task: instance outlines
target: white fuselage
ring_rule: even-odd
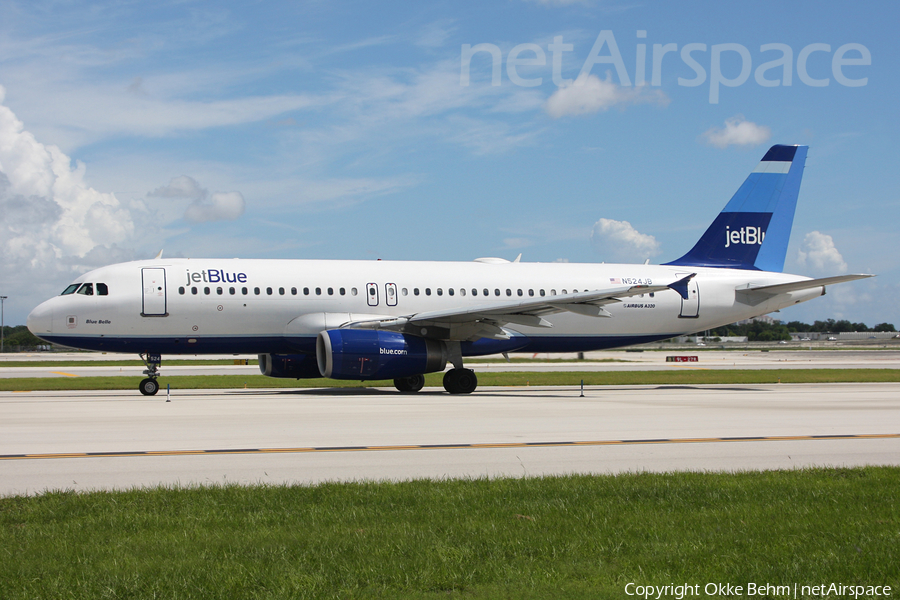
[[[119,264],[97,269],[74,280],[96,284],[92,295],[74,292],[49,299],[31,313],[28,326],[35,334],[50,341],[74,347],[119,352],[173,354],[230,353],[313,353],[318,332],[367,318],[411,315],[434,310],[472,307],[629,285],[665,285],[692,273],[687,300],[671,289],[604,305],[611,317],[592,317],[565,311],[545,317],[553,327],[506,326],[528,339],[526,344],[513,350],[528,352],[581,351],[621,346],[705,330],[776,310],[822,295],[822,287],[780,294],[754,305],[741,303],[735,290],[741,287],[770,285],[807,280],[797,275],[738,269],[613,264],[515,263],[498,260],[461,262],[197,259],[160,259]],[[99,294],[100,283],[105,284],[106,295]]]

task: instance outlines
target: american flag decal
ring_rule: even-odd
[[[617,284],[621,284],[622,282],[620,278],[610,278],[610,283]]]

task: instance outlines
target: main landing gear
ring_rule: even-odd
[[[477,388],[477,378],[473,370],[464,368],[453,368],[445,373],[443,380],[443,385],[447,392],[451,394],[470,394]]]
[[[148,376],[139,383],[139,391],[144,395],[153,396],[159,391],[159,384],[156,379],[159,377],[159,368],[161,364],[161,355],[147,354],[145,359],[145,353],[140,354],[141,359],[145,364],[147,368],[143,373]]]
[[[446,372],[443,378],[443,385],[446,391],[452,394],[470,394],[477,388],[477,378],[473,370],[464,368],[459,342],[448,342],[446,347],[447,351],[446,359],[455,367]],[[407,377],[394,379],[394,385],[400,392],[418,392],[423,388],[425,381],[425,375],[415,375]]]
[[[455,368],[446,372],[443,379],[443,384],[446,391],[452,394],[468,394],[473,392],[477,386],[477,378],[473,370],[464,368]],[[415,375],[413,376],[394,379],[394,385],[399,391],[407,393],[414,393],[419,391],[424,387],[425,381],[425,375]]]
[[[424,387],[425,381],[425,375],[414,375],[412,376],[394,379],[394,384],[397,389],[402,392],[414,393],[419,391]]]

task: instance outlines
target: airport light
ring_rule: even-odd
[[[3,305],[4,301],[9,297],[6,296],[0,296],[0,353],[3,353],[4,349],[4,328]]]

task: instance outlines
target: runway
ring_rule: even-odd
[[[0,495],[32,494],[51,489],[125,489],[133,487],[225,483],[312,483],[331,480],[395,479],[689,470],[736,470],[879,464],[900,465],[900,383],[812,385],[629,386],[588,388],[582,399],[577,388],[482,388],[470,396],[452,396],[432,388],[412,396],[385,389],[321,390],[193,390],[147,398],[135,392],[0,392]]]

